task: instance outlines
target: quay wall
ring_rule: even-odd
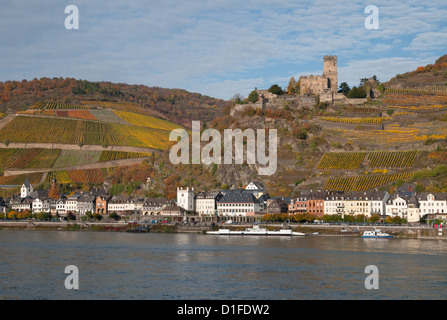
[[[34,230],[77,231],[109,231],[124,232],[135,225],[119,222],[80,222],[76,221],[64,222],[4,221],[0,221],[0,230],[11,229]],[[300,224],[290,224],[289,227],[296,231],[302,232],[311,235],[317,232],[322,236],[342,236],[342,230],[346,231],[345,235],[350,237],[357,236],[353,233],[357,232],[359,237],[365,230],[374,230],[374,226],[336,225]],[[447,240],[447,230],[443,230],[439,236],[439,229],[426,226],[410,227],[412,226],[379,226],[376,227],[386,233],[392,234],[395,238],[404,239],[432,239]],[[203,234],[207,231],[212,229],[213,225],[209,224],[195,225],[159,224],[149,224],[152,233],[194,233]],[[250,224],[238,224],[225,227],[235,230],[242,230],[253,226]],[[283,226],[280,224],[268,224],[260,226],[266,227],[271,230],[278,230]],[[214,228],[215,231],[221,226],[217,223]]]

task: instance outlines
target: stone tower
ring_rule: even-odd
[[[177,206],[181,207],[188,211],[194,211],[195,209],[194,194],[194,188],[189,189],[189,187],[185,189],[181,188],[177,188]]]
[[[333,93],[337,93],[338,91],[338,81],[337,60],[337,56],[324,56],[323,73],[323,77],[327,77],[327,87],[329,90],[330,88]]]

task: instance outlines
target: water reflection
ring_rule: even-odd
[[[0,234],[1,248],[0,275],[1,297],[5,299],[35,298],[42,299],[358,299],[366,298],[383,299],[417,298],[446,299],[445,293],[447,269],[445,261],[447,251],[442,241],[420,240],[296,237],[249,237],[215,236],[191,234],[137,234],[119,233],[8,231],[2,230]],[[80,272],[80,292],[65,291],[63,269],[70,264],[78,265]],[[364,289],[365,267],[370,264],[377,265],[380,271],[380,290],[373,293]]]

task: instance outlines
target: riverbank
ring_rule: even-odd
[[[113,232],[126,232],[130,229],[135,228],[138,224],[133,224],[118,222],[79,222],[75,221],[65,222],[7,221],[0,221],[0,230],[25,230],[70,231],[90,231]],[[337,237],[360,237],[363,232],[367,230],[374,230],[374,226],[334,225],[293,224],[289,226],[295,231],[304,233],[310,236],[316,237],[320,236],[324,237],[328,237],[332,236]],[[392,234],[394,238],[405,239],[432,239],[447,240],[447,232],[442,232],[440,236],[438,229],[429,227],[421,226],[416,227],[410,226],[382,226],[378,225],[377,228],[387,233]],[[188,225],[166,224],[149,224],[151,233],[195,233],[204,234],[211,229],[211,225]],[[228,226],[233,230],[243,230],[248,227],[252,227],[251,223],[246,225],[240,225]],[[279,230],[282,226],[279,224],[270,224],[266,226],[269,230]],[[214,228],[216,230],[221,226],[215,225]]]

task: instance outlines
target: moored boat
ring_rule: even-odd
[[[378,229],[376,229],[372,231],[364,231],[361,237],[364,238],[385,238],[385,239],[389,238],[393,238],[393,235],[391,235],[387,233],[385,233]]]
[[[127,232],[134,233],[145,233],[150,232],[150,227],[144,226],[140,226],[132,229],[128,229]]]
[[[272,236],[303,236],[306,234],[299,232],[294,232],[293,230],[289,229],[283,229],[276,231],[270,231],[265,228],[262,228],[258,225],[253,225],[253,227],[251,228],[246,228],[245,230],[241,231],[233,231],[229,229],[220,229],[217,231],[209,231],[205,232],[208,234],[221,235],[254,235],[261,236],[259,235]]]

